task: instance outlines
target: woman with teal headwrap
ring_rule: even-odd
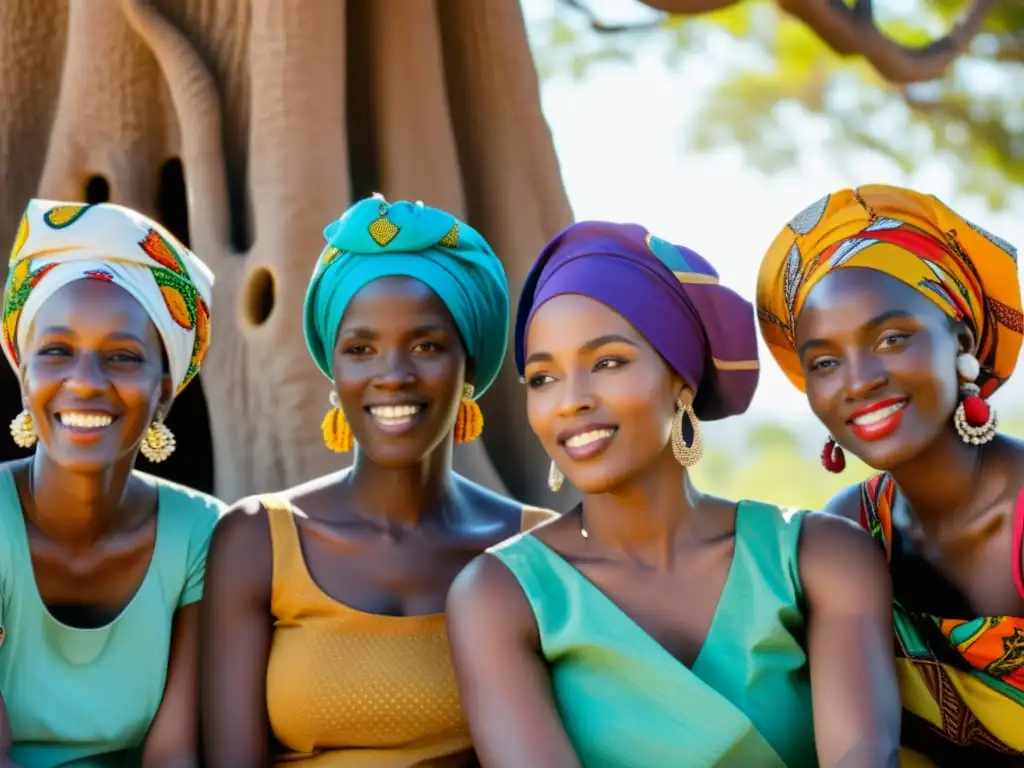
[[[332,408],[324,422],[324,441],[336,452],[357,448],[352,467],[274,495],[240,501],[224,518],[215,533],[208,561],[204,633],[204,736],[209,766],[262,766],[284,761],[336,767],[391,768],[461,763],[473,754],[451,663],[443,610],[449,584],[465,564],[490,546],[551,515],[495,494],[452,471],[453,442],[475,439],[483,425],[475,401],[496,377],[506,350],[509,312],[508,283],[500,262],[480,233],[450,214],[418,203],[390,203],[377,196],[359,202],[325,230],[327,244],[318,261],[306,297],[303,320],[307,343],[316,365],[333,381]]]

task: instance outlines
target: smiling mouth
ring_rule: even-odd
[[[872,427],[884,421],[905,408],[909,402],[908,398],[860,415],[850,420],[850,424],[861,427]]]
[[[571,449],[580,449],[597,442],[612,437],[616,432],[618,428],[608,428],[593,430],[572,436],[563,441],[564,446]]]
[[[412,425],[425,410],[425,406],[409,404],[410,405],[382,406],[373,406],[366,409],[376,423],[389,430],[401,429]]]
[[[95,431],[107,428],[115,421],[115,417],[108,413],[93,411],[62,411],[57,413],[57,418],[62,427],[78,431]]]
[[[902,422],[906,408],[910,401],[909,397],[900,399],[880,402],[875,408],[860,413],[849,420],[851,430],[859,439],[869,442],[881,440],[890,436],[898,430]]]

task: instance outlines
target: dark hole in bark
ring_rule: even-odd
[[[177,446],[175,452],[163,463],[153,465],[140,456],[138,463],[139,468],[150,473],[211,494],[214,487],[213,449],[209,413],[200,374],[183,391],[176,399],[165,423],[175,435]],[[165,163],[161,169],[156,205],[160,221],[186,246],[191,247],[187,203],[187,193],[182,165],[179,159],[173,158]]]
[[[109,201],[109,185],[106,179],[101,176],[95,176],[90,179],[86,186],[85,197],[87,203],[92,204],[104,203]]]
[[[157,201],[157,209],[161,222],[187,247],[191,248],[188,212],[187,205],[187,192],[182,164],[178,158],[171,158],[161,167],[161,175]]]
[[[201,375],[197,375],[176,399],[165,422],[168,427],[175,435],[177,446],[175,451],[166,461],[159,464],[152,464],[140,456],[137,463],[139,469],[207,493],[214,493],[214,476],[213,451],[209,412],[201,379]]]
[[[274,309],[276,300],[276,280],[274,274],[268,267],[258,266],[250,271],[244,287],[242,311],[246,321],[253,326],[260,326],[268,320]]]
[[[379,149],[374,104],[376,70],[365,63],[372,60],[370,48],[372,44],[371,37],[364,32],[372,27],[372,15],[382,13],[380,9],[373,8],[374,3],[348,3],[346,7],[346,55],[346,98],[349,168],[353,201],[367,197],[375,192],[383,192],[380,187]]]

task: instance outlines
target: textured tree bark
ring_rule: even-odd
[[[216,272],[211,352],[201,378],[210,414],[217,494],[227,499],[283,487],[341,467],[348,460],[327,452],[318,435],[330,385],[311,363],[302,338],[301,306],[309,275],[322,246],[322,229],[355,199],[376,190],[396,199],[421,199],[467,217],[493,244],[517,289],[539,248],[571,219],[517,0],[301,0],[11,0],[0,5],[0,97],[7,108],[0,120],[0,152],[5,182],[0,188],[0,240],[11,242],[21,210],[31,195],[79,201],[95,176],[107,180],[110,200],[159,217],[158,195],[165,163],[180,158],[187,186],[188,243]],[[527,428],[522,389],[510,364],[482,404],[487,422],[484,440],[457,449],[457,467],[474,478],[532,503],[557,506],[546,486],[548,461]]]

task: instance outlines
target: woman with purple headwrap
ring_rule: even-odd
[[[649,766],[864,767],[896,766],[900,704],[891,659],[889,588],[884,562],[865,533],[844,519],[786,511],[755,501],[733,502],[703,494],[693,486],[687,470],[701,457],[701,422],[741,414],[750,404],[759,375],[752,306],[720,283],[714,269],[696,253],[651,236],[639,226],[584,221],[565,230],[544,249],[524,285],[516,327],[516,362],[526,384],[530,425],[553,459],[549,481],[556,490],[566,478],[584,495],[572,512],[478,556],[456,580],[448,597],[448,627],[461,693],[480,762],[486,768],[637,768]]]

